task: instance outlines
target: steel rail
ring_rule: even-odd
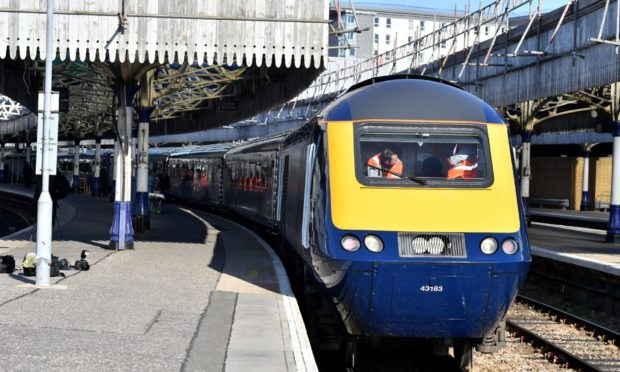
[[[507,328],[511,333],[515,333],[523,337],[527,341],[536,346],[543,347],[565,361],[569,368],[585,371],[601,371],[600,369],[583,360],[559,346],[535,333],[519,325],[513,321],[507,319],[506,324]]]
[[[620,345],[620,332],[618,332],[587,320],[552,306],[523,295],[518,295],[516,300],[542,311],[548,312],[554,315],[557,315],[571,323],[583,326],[586,330],[594,332],[595,335],[599,335],[603,337],[603,341],[611,341],[616,345]]]

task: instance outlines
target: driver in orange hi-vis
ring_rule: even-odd
[[[369,158],[367,162],[368,170],[368,177],[382,177],[390,179],[401,179],[403,168],[403,164],[396,153],[387,147],[381,152]]]

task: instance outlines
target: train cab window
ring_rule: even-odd
[[[356,129],[356,149],[357,155],[356,174],[359,181],[365,185],[375,185],[417,187],[486,187],[492,184],[493,177],[489,153],[488,138],[483,126],[467,126],[439,125],[427,126],[419,124],[383,125],[362,125]]]

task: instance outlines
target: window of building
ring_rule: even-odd
[[[380,21],[379,17],[374,17],[374,27],[379,27],[380,25]]]
[[[490,30],[489,26],[485,26],[484,32],[485,30],[485,36],[489,36],[490,32]]]
[[[385,43],[389,45],[391,41],[391,35],[386,35],[385,42]]]
[[[447,43],[445,40],[441,42],[440,45],[441,48],[444,49],[447,47]]]
[[[351,57],[355,57],[356,55],[356,49],[354,48],[350,48],[349,51],[349,56]]]
[[[412,19],[408,20],[408,22],[409,30],[413,30],[414,24],[414,23],[413,19]]]
[[[409,36],[408,39],[408,43],[411,43],[413,41],[413,37],[411,36]]]
[[[386,28],[391,28],[391,18],[386,18]]]
[[[374,36],[374,43],[378,44],[379,42],[379,34],[375,33]]]
[[[425,59],[424,52],[420,52],[418,55],[418,59],[419,63],[424,63]]]
[[[425,21],[420,21],[420,31],[425,31]]]

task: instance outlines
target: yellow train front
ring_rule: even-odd
[[[447,82],[430,78],[399,76],[371,80],[359,84],[328,106],[315,120],[285,139],[280,150],[277,222],[283,235],[304,262],[307,276],[311,276],[337,309],[349,334],[372,337],[386,336],[432,338],[452,343],[481,344],[496,345],[494,333],[525,278],[531,258],[512,157],[508,129],[495,110],[478,98]]]

